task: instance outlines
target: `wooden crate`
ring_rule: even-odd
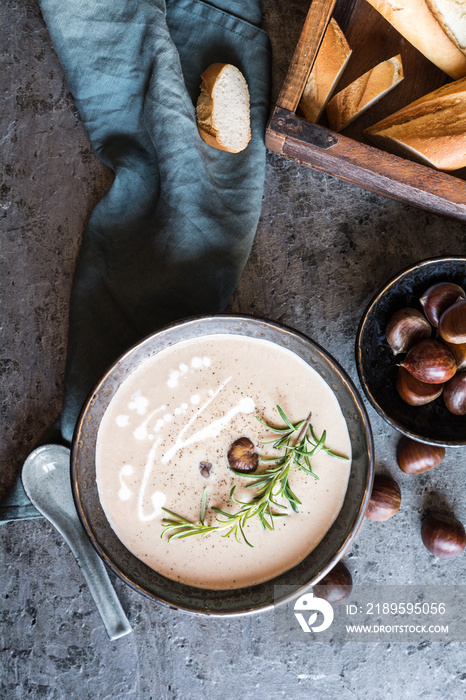
[[[448,77],[415,49],[364,0],[313,0],[287,74],[266,130],[266,145],[269,150],[314,169],[321,170],[370,190],[433,212],[466,222],[466,169],[450,174],[389,153],[370,145],[363,132],[365,128],[449,81]],[[348,127],[343,134],[331,131],[326,126],[324,117],[319,125],[311,124],[299,116],[299,101],[319,48],[324,32],[332,14],[340,25],[353,51],[350,61],[336,89],[334,94],[381,61],[401,53],[405,77],[401,83]]]

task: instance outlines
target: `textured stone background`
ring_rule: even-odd
[[[57,533],[43,520],[7,524],[0,528],[0,695],[4,700],[84,698],[139,700],[196,700],[281,697],[334,700],[412,698],[455,700],[466,696],[465,644],[313,644],[309,646],[273,642],[271,614],[235,620],[201,620],[156,607],[119,582],[115,584],[135,632],[110,644],[74,558]],[[85,220],[112,178],[92,154],[35,0],[7,0],[1,7],[2,45],[2,180],[1,191],[2,241],[2,343],[0,358],[3,394],[0,492],[9,488],[7,475],[19,470],[25,457],[60,411],[67,331],[67,307],[74,265]],[[252,254],[229,310],[263,316],[292,325],[328,348],[357,383],[353,352],[358,319],[373,294],[389,276],[420,259],[443,254],[466,254],[465,226],[419,211],[269,155],[262,216]],[[466,522],[465,450],[448,450],[445,462],[432,473],[417,478],[401,475],[393,459],[397,435],[368,407],[375,435],[377,470],[395,475],[403,491],[401,512],[386,525],[366,522],[346,560],[356,583],[465,583],[466,556],[445,563],[433,559],[420,543],[419,528],[424,509],[437,505]],[[307,0],[264,0],[264,23],[274,47],[274,94],[279,89],[307,10]]]

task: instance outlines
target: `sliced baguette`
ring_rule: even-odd
[[[466,55],[466,5],[465,0],[426,0],[427,5],[437,21],[450,39],[461,52]]]
[[[330,128],[338,132],[351,124],[354,120],[396,86],[404,78],[401,56],[398,55],[379,64],[358,78],[332,98],[327,106],[327,112]]]
[[[442,170],[455,170],[466,166],[466,77],[446,85],[426,95],[374,125],[364,131],[368,137],[378,145],[402,155],[408,155],[421,162]]]
[[[465,4],[463,0],[367,0],[398,32],[426,57],[451,77],[455,79],[466,76],[466,56],[454,42],[451,37],[456,36],[461,27],[457,26],[453,27],[448,23],[458,24],[458,17],[463,16]],[[455,5],[460,6],[455,10]],[[440,23],[437,18],[441,18]]]
[[[352,52],[341,29],[332,17],[328,25],[313,67],[306,84],[300,102],[300,108],[306,120],[312,123],[317,123],[332,93],[348,62]]]
[[[202,74],[201,93],[198,100],[196,109],[198,128],[201,137],[210,145],[218,149],[232,153],[240,152],[246,148],[251,137],[250,125],[249,94],[247,83],[241,72],[232,64],[214,63]]]

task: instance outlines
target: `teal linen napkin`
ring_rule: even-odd
[[[264,133],[268,110],[270,79],[270,49],[267,35],[257,25],[260,20],[260,0],[218,0],[214,3],[185,0],[162,0],[40,0],[42,12],[94,151],[115,173],[114,183],[92,212],[85,232],[72,289],[69,339],[61,430],[64,441],[71,440],[77,416],[88,393],[107,367],[130,345],[162,325],[190,315],[221,312],[231,296],[249,254],[260,213],[265,169]],[[201,74],[213,61],[235,64],[245,75],[250,90],[252,139],[246,149],[237,155],[210,148],[198,135],[195,113]]]

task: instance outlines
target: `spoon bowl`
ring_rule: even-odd
[[[22,482],[27,495],[39,512],[52,523],[68,544],[75,556],[91,592],[110,639],[114,640],[131,632],[131,627],[111,583],[104,565],[89,541],[78,518],[72,495],[70,479],[70,451],[63,446],[52,444],[39,447],[30,454],[23,465]]]

